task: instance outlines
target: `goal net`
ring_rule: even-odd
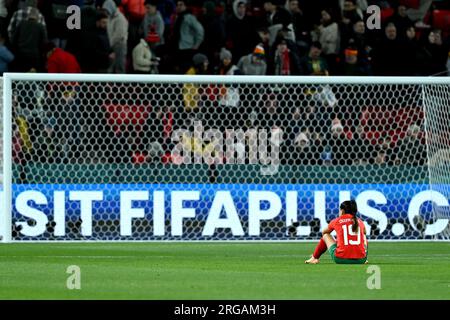
[[[3,85],[3,178],[4,197],[1,222],[3,241],[49,240],[54,241],[79,240],[311,240],[320,238],[321,231],[338,213],[339,203],[354,198],[371,240],[449,239],[450,132],[449,121],[450,81],[443,78],[265,77],[181,76],[5,74]]]

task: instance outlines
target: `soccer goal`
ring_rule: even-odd
[[[358,77],[295,77],[128,75],[7,74],[3,78],[2,131],[2,178],[3,190],[0,232],[3,241],[184,241],[188,240],[289,241],[316,240],[329,221],[337,216],[340,202],[350,199],[357,200],[359,216],[364,222],[370,240],[448,240],[450,236],[450,78]]]

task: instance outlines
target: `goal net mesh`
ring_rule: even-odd
[[[142,82],[12,80],[12,240],[304,240],[319,239],[321,230],[338,214],[339,202],[349,199],[357,199],[360,218],[365,222],[370,239],[448,239],[450,156],[449,85],[363,84],[340,84],[335,81],[325,84],[295,83],[223,83],[219,77],[209,83],[186,83],[181,76],[179,83],[158,80]]]

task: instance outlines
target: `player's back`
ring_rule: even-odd
[[[358,224],[358,230],[355,232],[353,232],[353,216],[350,214],[344,214],[331,222],[329,227],[336,231],[337,243],[337,247],[335,253],[336,257],[344,259],[363,259],[366,255],[366,247],[367,241],[365,235],[365,227],[363,221],[357,218]]]

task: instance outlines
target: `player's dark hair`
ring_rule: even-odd
[[[341,209],[347,214],[351,214],[352,216],[353,223],[352,227],[352,231],[355,232],[358,230],[358,221],[356,216],[357,212],[357,204],[355,200],[348,200],[350,201],[345,201],[341,203],[340,208]]]

